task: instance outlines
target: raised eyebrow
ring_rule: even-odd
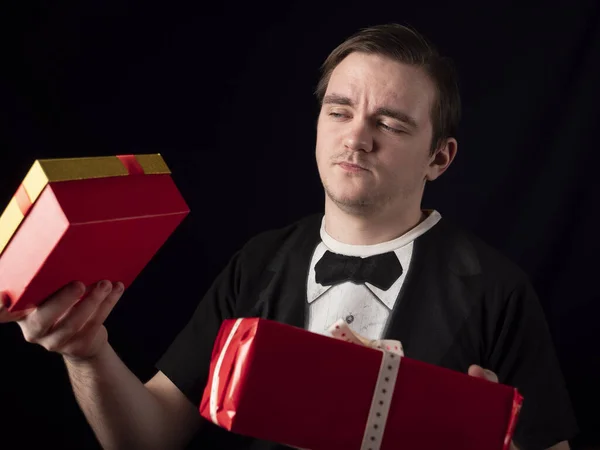
[[[352,100],[348,97],[342,95],[336,94],[328,94],[330,95],[326,95],[323,99],[322,104],[334,104],[346,106],[353,106],[353,104]]]
[[[418,126],[416,120],[412,117],[406,113],[388,108],[378,108],[376,112],[377,116],[384,116],[392,118],[404,123],[411,127],[415,129],[419,127]]]

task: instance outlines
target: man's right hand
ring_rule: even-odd
[[[117,283],[113,286],[110,282],[103,281],[91,288],[90,292],[83,300],[79,301],[84,294],[86,289],[83,283],[77,282],[67,285],[35,308],[23,311],[12,313],[6,309],[6,299],[4,294],[0,292],[0,323],[17,322],[21,329],[24,337],[27,342],[38,344],[50,351],[62,354],[65,358],[74,362],[82,361],[95,357],[108,342],[106,329],[103,324],[123,293],[123,283]]]

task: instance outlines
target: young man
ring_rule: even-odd
[[[566,440],[574,436],[576,425],[542,310],[525,274],[503,257],[435,212],[420,209],[425,183],[436,179],[450,166],[457,152],[456,134],[461,103],[453,70],[419,34],[403,26],[387,25],[363,30],[340,45],[327,59],[317,93],[322,106],[318,122],[316,158],[325,193],[325,213],[255,237],[235,255],[207,293],[191,319],[157,365],[159,372],[145,386],[127,369],[110,346],[103,323],[122,293],[122,284],[100,283],[86,301],[71,309],[84,290],[80,282],[67,287],[33,311],[18,317],[3,313],[4,320],[18,320],[26,340],[63,354],[78,401],[104,448],[182,448],[200,430],[207,448],[273,449],[277,445],[232,435],[200,419],[197,409],[206,381],[213,342],[223,318],[259,316],[322,332],[338,318],[345,318],[352,329],[369,338],[399,339],[410,357],[514,386],[523,393],[525,400],[513,445],[520,449],[569,449]]]

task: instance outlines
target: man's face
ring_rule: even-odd
[[[432,158],[429,151],[432,137],[431,106],[435,97],[434,85],[421,69],[396,62],[383,56],[360,53],[351,53],[333,70],[327,88],[318,121],[316,151],[317,166],[327,195],[326,200],[353,214],[420,208],[426,176],[432,175],[430,165]]]

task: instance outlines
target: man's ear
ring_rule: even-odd
[[[430,157],[430,159],[426,174],[426,181],[433,181],[443,174],[448,168],[456,156],[458,144],[456,138],[447,138]]]

